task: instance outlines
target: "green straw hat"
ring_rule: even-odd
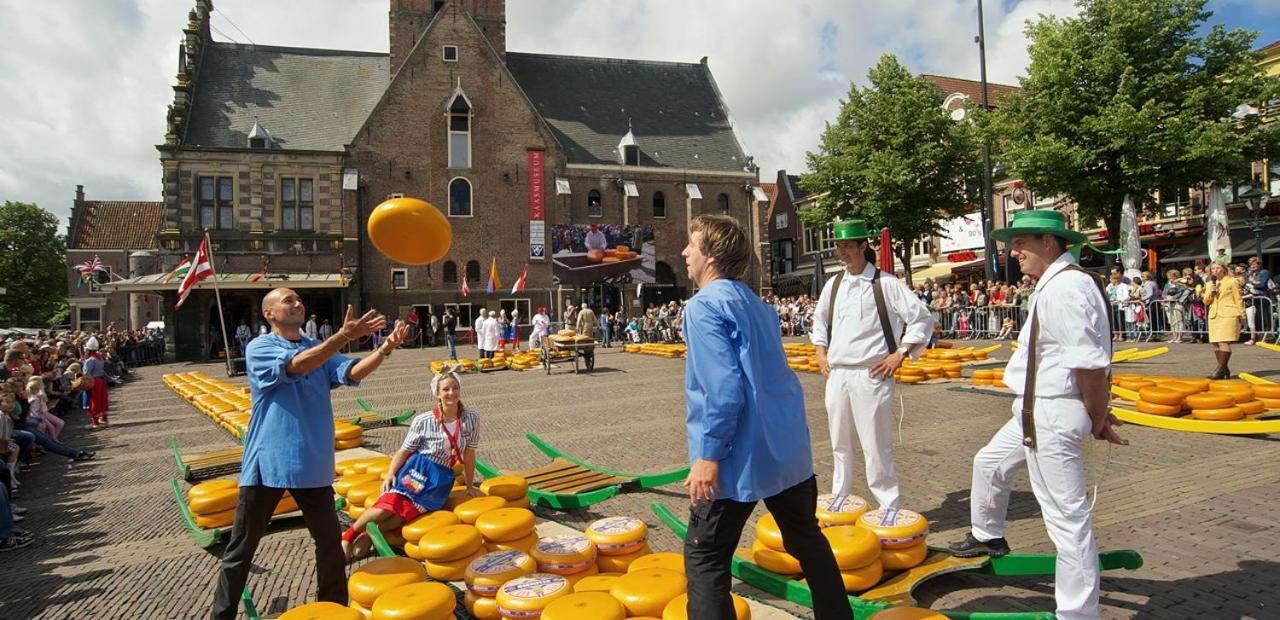
[[[845,220],[835,222],[833,226],[833,238],[835,241],[844,240],[851,240],[870,239],[878,237],[878,233],[874,233],[868,232],[865,220],[857,219]]]
[[[1085,235],[1066,226],[1065,216],[1060,212],[1048,209],[1035,209],[1015,213],[1013,219],[1007,227],[991,231],[991,237],[999,241],[1007,242],[1014,236],[1022,235],[1051,234],[1064,240],[1068,245],[1083,243],[1086,239]]]

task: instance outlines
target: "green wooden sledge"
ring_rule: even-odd
[[[186,496],[182,491],[180,481],[176,478],[172,478],[171,483],[176,502],[186,528],[197,544],[203,548],[211,547],[218,542],[227,531],[222,528],[214,528],[206,529],[198,526],[186,500]],[[302,515],[299,511],[272,516],[273,522],[279,519],[288,518]],[[346,500],[340,497],[335,500],[335,511],[340,510],[346,506]]]

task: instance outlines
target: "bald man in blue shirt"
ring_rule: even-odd
[[[813,596],[816,620],[850,620],[854,617],[828,540],[821,534],[815,514],[818,496],[802,389],[783,352],[777,315],[740,280],[751,264],[751,246],[741,226],[728,215],[702,215],[693,221],[688,245],[683,252],[690,279],[700,291],[688,301],[684,315],[684,334],[688,346],[686,369],[687,430],[691,469],[686,482],[692,506],[684,552],[688,589],[688,617],[702,620],[733,619],[730,564],[745,524],[758,501],[763,500],[777,522],[788,553],[799,561]]]

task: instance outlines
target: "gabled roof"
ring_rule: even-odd
[[[191,146],[247,148],[249,132],[256,120],[271,133],[274,148],[302,150],[341,151],[352,139],[389,83],[388,54],[241,44],[211,41],[201,52],[201,62],[183,143]]]
[[[786,175],[787,187],[792,204],[808,196],[808,192],[801,188],[799,181],[799,175]]]
[[[1255,50],[1256,52],[1265,53],[1269,52],[1276,49],[1280,48],[1280,40],[1276,40]]]
[[[981,104],[981,82],[973,80],[927,74],[922,74],[924,78],[935,84],[945,97],[958,92],[966,96],[976,104]],[[1021,87],[988,82],[988,89],[989,103],[994,107],[998,107],[1002,99],[1007,95],[1021,91]]]
[[[108,201],[83,201],[76,215],[76,229],[71,231],[68,243],[68,250],[133,249],[155,248],[155,237],[162,225],[164,216],[163,202]]]
[[[747,163],[709,69],[705,64],[659,62],[508,52],[505,59],[509,70],[549,126],[571,164],[618,164],[617,146],[631,124],[640,151],[640,165],[743,173]]]

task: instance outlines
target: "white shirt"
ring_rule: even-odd
[[[550,323],[550,320],[548,316],[542,313],[538,313],[534,315],[532,322],[534,333],[543,336],[547,336]]]
[[[498,320],[492,316],[479,323],[478,342],[482,345],[480,348],[490,351],[496,351],[498,348],[498,343],[500,335],[500,329]]]
[[[313,340],[317,338],[317,326],[315,320],[308,320],[305,325],[305,333],[307,337],[313,339]]]
[[[588,232],[585,237],[584,244],[588,250],[595,249],[605,250],[607,244],[607,240],[603,232],[596,230],[598,231]]]
[[[1019,396],[1024,393],[1031,318],[1036,313],[1042,313],[1039,323],[1036,397],[1076,397],[1080,395],[1072,370],[1108,368],[1111,362],[1111,346],[1106,305],[1096,284],[1084,273],[1072,272],[1052,277],[1076,261],[1069,253],[1065,253],[1050,265],[1039,280],[1028,302],[1029,315],[1018,337],[1019,348],[1015,351],[1006,367],[1003,382]]]
[[[834,278],[828,280],[823,289],[814,312],[811,342],[817,346],[828,346],[828,360],[832,367],[871,366],[889,354],[876,306],[872,281],[876,267],[868,263],[860,275],[851,275],[847,269],[842,271],[838,283],[840,287],[833,326],[834,338],[828,334],[829,310]],[[882,272],[880,278],[891,327],[899,346],[906,342],[921,345],[928,342],[935,322],[928,308],[905,284],[891,274]],[[916,358],[923,346],[917,346],[910,354]]]

